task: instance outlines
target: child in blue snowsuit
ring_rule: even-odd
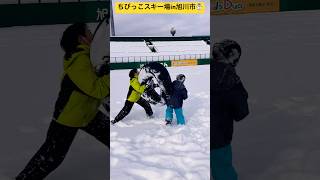
[[[171,124],[173,117],[173,112],[174,110],[176,115],[177,121],[178,126],[179,124],[183,125],[185,124],[185,120],[183,114],[182,105],[183,107],[183,100],[187,99],[188,95],[187,96],[187,91],[184,85],[185,77],[185,75],[181,74],[179,74],[176,79],[172,84],[173,89],[172,93],[170,97],[167,101],[166,118],[166,125]]]

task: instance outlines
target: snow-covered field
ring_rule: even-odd
[[[177,125],[167,126],[164,123],[165,106],[152,106],[156,118],[150,119],[146,118],[145,112],[140,106],[135,104],[128,116],[120,122],[111,127],[111,135],[110,139],[111,147],[111,180],[155,180],[159,179],[164,180],[210,180],[210,173],[210,101],[210,69],[209,65],[201,65],[203,66],[183,67],[169,67],[168,70],[172,78],[181,73],[186,75],[185,85],[188,91],[189,98],[184,103],[183,109],[186,120],[186,126]],[[124,105],[129,85],[128,70],[112,70],[111,75],[111,118],[114,118]]]
[[[320,179],[319,163],[320,159],[319,133],[320,121],[320,85],[319,81],[320,73],[319,69],[320,65],[319,57],[320,41],[320,10],[316,11],[305,11],[223,16],[211,16],[211,32],[215,40],[226,38],[237,40],[242,46],[243,54],[241,58],[238,71],[249,93],[249,100],[251,112],[250,116],[240,123],[236,123],[233,144],[234,162],[239,174],[239,180],[298,180],[302,179],[315,180]]]

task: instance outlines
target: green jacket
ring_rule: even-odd
[[[81,49],[80,51],[75,53],[68,59],[64,59],[64,72],[58,99],[57,100],[55,106],[54,118],[61,124],[72,127],[84,127],[94,118],[98,111],[98,109],[102,102],[102,99],[109,95],[110,89],[110,79],[109,75],[104,75],[98,78],[90,60],[90,50],[88,46],[84,45],[79,45],[78,48]]]
[[[138,80],[138,76],[134,76],[136,77],[130,79],[130,85],[129,90],[127,96],[127,100],[131,102],[136,102],[140,99],[141,95],[144,91],[146,87],[145,85],[141,85]]]

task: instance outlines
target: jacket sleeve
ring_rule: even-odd
[[[248,98],[248,94],[244,87],[243,86],[241,82],[234,90],[234,93],[232,97],[232,108],[233,116],[235,121],[240,121],[244,119],[249,113],[249,108],[247,100]]]
[[[104,75],[100,77],[98,77],[92,66],[91,62],[88,55],[82,54],[83,55],[79,55],[75,61],[67,71],[67,73],[72,81],[85,93],[88,95],[98,99],[102,99],[107,96],[109,95],[110,89],[110,75]]]
[[[188,97],[188,92],[186,88],[183,88],[182,91],[182,96],[183,100],[186,100]]]
[[[138,81],[137,78],[132,78],[134,79],[130,80],[130,84],[133,88],[133,89],[142,94],[145,90],[146,88],[146,86],[145,85],[141,85]]]

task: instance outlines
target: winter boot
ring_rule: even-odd
[[[149,119],[153,119],[154,117],[153,113],[152,115],[147,115],[148,120]]]
[[[166,121],[166,125],[171,125],[171,120],[164,120]]]

